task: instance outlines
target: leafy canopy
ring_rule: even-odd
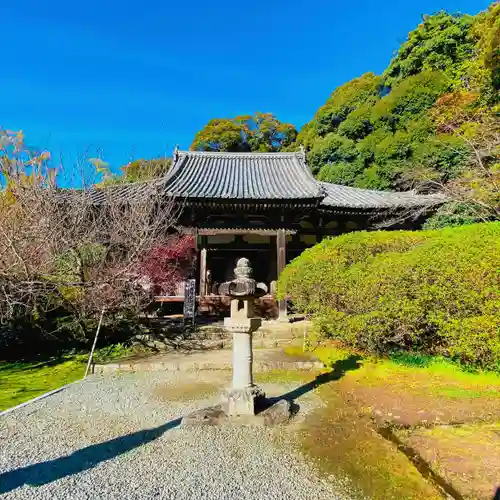
[[[498,189],[500,109],[498,105],[500,96],[500,3],[495,3],[486,11],[474,16],[439,12],[431,16],[425,16],[421,24],[411,32],[381,76],[367,73],[337,88],[309,122],[299,132],[296,143],[287,148],[295,151],[300,143],[307,149],[310,168],[320,180],[365,188],[398,190],[417,189],[425,191],[443,189],[459,204],[451,204],[447,210],[463,203],[482,208],[477,220],[487,220],[489,214],[496,218],[495,203],[499,200]]]
[[[378,353],[386,353],[399,350],[446,356],[483,368],[500,370],[500,283],[498,270],[500,265],[500,222],[431,231],[397,231],[357,232],[329,239],[304,252],[287,266],[280,277],[278,285],[280,297],[290,297],[299,311],[309,314],[318,333],[333,339],[347,347]]]
[[[471,29],[474,23],[474,17],[469,15],[451,14],[442,11],[432,16],[424,16],[423,22],[413,31],[409,33],[407,41],[402,45],[384,73],[384,83],[391,87],[402,80],[426,70],[438,70],[447,72],[450,78],[457,78],[457,85],[460,80],[460,74],[463,70],[462,65],[474,55],[475,37]]]
[[[211,119],[204,128],[197,133],[191,146],[191,150],[210,151],[249,152],[254,151],[271,152],[279,151],[283,148],[288,146],[295,140],[297,133],[293,125],[280,122],[272,113],[256,113],[252,116],[248,115],[241,116],[231,119]]]
[[[382,75],[366,73],[338,87],[297,134],[293,125],[280,123],[272,114],[257,113],[251,116],[211,120],[196,136],[190,148],[197,150],[218,151],[297,151],[301,145],[306,148],[311,171],[319,180],[364,188],[391,190],[417,189],[421,191],[444,190],[455,202],[445,208],[446,217],[439,220],[472,219],[461,209],[454,215],[449,211],[464,204],[479,212],[474,220],[485,220],[498,217],[500,202],[499,186],[500,112],[500,2],[495,2],[485,11],[474,16],[441,11],[423,18],[421,23],[410,32]]]
[[[114,174],[110,169],[108,164],[97,159],[92,159],[92,163],[96,168],[97,172],[101,174],[102,178],[101,182],[96,184],[97,187],[104,187],[109,185],[113,185],[126,183],[146,181],[159,178],[167,174],[170,169],[172,162],[172,158],[158,158],[154,159],[140,159],[132,161],[121,167],[122,174]]]

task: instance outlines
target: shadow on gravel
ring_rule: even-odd
[[[166,432],[178,426],[182,422],[180,418],[153,429],[143,430],[84,448],[67,456],[17,469],[0,474],[0,495],[6,493],[24,485],[39,486],[73,475],[92,468],[102,462],[109,460],[138,447],[153,441]]]

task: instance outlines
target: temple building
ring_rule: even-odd
[[[268,302],[274,305],[275,311],[268,314],[283,317],[287,314],[285,303],[277,304],[273,297],[276,280],[287,263],[307,248],[327,237],[357,230],[373,230],[381,226],[393,228],[418,228],[429,212],[443,201],[441,197],[434,195],[419,195],[408,192],[386,192],[348,187],[317,181],[307,167],[305,152],[279,153],[239,153],[184,151],[175,150],[171,169],[164,179],[157,181],[165,196],[172,197],[183,204],[178,225],[179,229],[196,235],[198,256],[196,268],[197,294],[202,308],[218,301],[218,285],[232,278],[236,261],[243,257],[248,258],[254,270],[254,278],[265,289]]]
[[[199,253],[197,274],[200,302],[209,301],[210,296],[218,297],[218,284],[232,278],[236,261],[242,257],[248,258],[254,267],[254,279],[264,284],[270,296],[274,293],[275,281],[286,264],[307,248],[327,237],[355,230],[377,228],[382,223],[393,228],[405,228],[418,227],[429,211],[443,200],[437,196],[367,190],[320,182],[313,177],[307,165],[304,152],[288,153],[237,153],[182,151],[176,150],[173,157],[173,165],[165,181],[165,194],[184,200],[180,224],[196,231]],[[284,304],[280,304],[280,316],[285,314]]]

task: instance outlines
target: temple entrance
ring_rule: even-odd
[[[286,249],[287,245],[287,240],[292,241],[293,230],[279,229],[263,229],[259,230],[239,229],[217,229],[204,229],[198,242],[199,254],[199,295],[200,305],[221,302],[224,297],[220,297],[219,288],[221,284],[232,279],[237,260],[244,257],[249,260],[254,272],[253,277],[263,294],[258,300],[267,311],[259,315],[265,317],[274,317],[281,321],[287,321],[286,301],[283,299],[277,300],[275,295],[277,278],[286,265],[287,259]]]

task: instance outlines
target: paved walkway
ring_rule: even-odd
[[[173,351],[141,357],[134,357],[115,362],[93,366],[94,374],[106,374],[118,371],[124,372],[155,371],[183,371],[216,370],[232,370],[232,349],[212,349],[210,350],[196,350],[184,352]],[[254,349],[254,360],[253,364],[255,372],[263,372],[275,370],[310,370],[323,368],[323,364],[311,356],[290,356],[284,353],[282,349]]]
[[[349,498],[342,483],[335,479],[322,477],[295,451],[292,442],[301,418],[321,403],[314,391],[304,394],[298,401],[301,407],[295,423],[273,429],[227,425],[219,427],[179,428],[180,417],[192,410],[215,402],[222,387],[228,383],[230,373],[205,371],[198,373],[167,372],[93,376],[58,393],[0,418],[0,497],[7,499],[107,499],[184,499],[188,500],[207,499],[300,499],[328,500]],[[282,395],[301,384],[264,384],[263,388],[272,396]]]

